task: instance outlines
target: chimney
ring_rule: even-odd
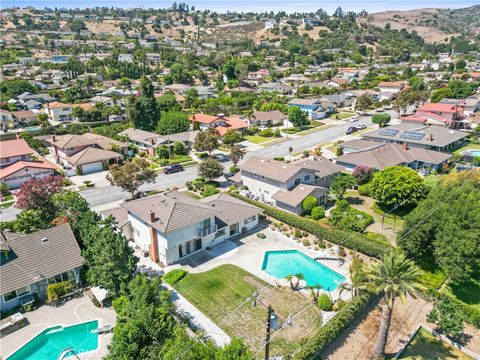
[[[433,141],[433,134],[429,133],[430,134],[427,134],[426,140],[429,141]]]
[[[56,142],[56,135],[53,135],[52,138],[52,142]]]
[[[409,150],[409,148],[408,143],[403,143],[403,149],[405,150]]]
[[[153,146],[155,144],[155,140],[153,137],[150,141]]]
[[[195,114],[193,115],[192,116],[192,120],[195,120],[196,118]]]
[[[155,215],[154,211],[150,210],[148,212],[150,222],[152,223],[155,222]]]

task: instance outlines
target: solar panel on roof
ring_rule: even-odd
[[[398,129],[387,129],[383,130],[378,134],[388,136],[392,136],[396,135],[399,131]]]
[[[425,135],[424,133],[413,131],[404,131],[400,136],[401,138],[415,140],[421,140]]]

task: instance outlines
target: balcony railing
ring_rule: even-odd
[[[207,236],[217,231],[217,225],[215,225],[210,227],[202,229],[199,229],[198,234],[198,236],[203,237]]]

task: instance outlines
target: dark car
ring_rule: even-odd
[[[228,155],[224,154],[216,154],[212,156],[217,160],[221,162],[226,162],[230,160],[228,159],[230,159]]]
[[[346,132],[346,135],[348,135],[358,131],[358,128],[354,127],[349,127]]]
[[[183,171],[184,169],[182,165],[180,164],[174,164],[167,166],[164,168],[164,172],[165,174],[169,174]]]

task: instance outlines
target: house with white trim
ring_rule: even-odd
[[[162,265],[170,265],[204,249],[211,247],[253,229],[258,223],[258,217],[262,210],[255,206],[225,194],[219,194],[198,200],[178,191],[170,191],[165,193],[155,195],[127,202],[121,205],[127,214],[133,236],[133,240],[145,256],[149,256],[153,261]]]

